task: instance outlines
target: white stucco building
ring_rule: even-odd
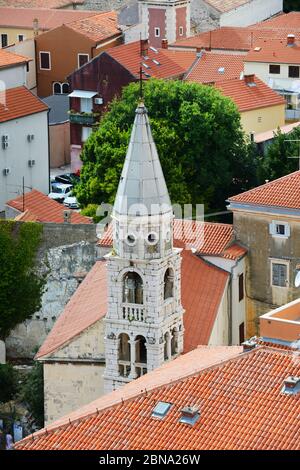
[[[21,86],[28,86],[29,69],[32,59],[24,55],[21,55],[10,52],[5,49],[0,49],[0,91],[3,91],[5,89],[13,88]]]
[[[48,132],[48,107],[25,87],[21,87],[6,89],[0,93],[0,208],[0,212],[3,211],[6,201],[11,199],[17,194],[22,194],[23,180],[24,179],[25,192],[36,189],[44,193],[49,192],[49,155]]]

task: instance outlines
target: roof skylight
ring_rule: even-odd
[[[172,405],[171,403],[163,402],[159,401],[153,410],[151,416],[154,418],[162,419],[166,416]]]

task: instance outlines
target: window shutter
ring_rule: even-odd
[[[272,266],[272,285],[277,286],[284,287],[286,286],[287,270],[287,266],[283,264],[273,263]]]

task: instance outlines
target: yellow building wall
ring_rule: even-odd
[[[23,35],[25,40],[26,39],[31,39],[35,36],[34,35],[33,29],[12,28],[2,27],[1,24],[1,18],[0,21],[0,35],[3,34],[7,34],[8,36],[8,45],[11,45],[19,42],[18,37],[18,35]]]
[[[269,131],[285,125],[285,104],[280,105],[248,111],[241,113],[241,120],[242,126],[247,135],[251,133],[251,132],[258,133]]]

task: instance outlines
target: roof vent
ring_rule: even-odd
[[[158,51],[155,47],[151,46],[150,47],[150,48],[153,52],[158,53]]]
[[[261,47],[255,47],[254,50],[256,52],[260,52],[261,51]]]
[[[243,352],[247,352],[252,350],[256,348],[257,344],[254,340],[251,339],[246,341],[241,344],[243,347]]]
[[[192,426],[199,420],[200,416],[199,407],[195,405],[191,406],[188,406],[184,407],[181,411],[182,414],[180,419],[179,420],[180,423],[187,424],[191,426]]]
[[[171,403],[163,402],[159,401],[153,410],[151,416],[154,418],[162,419],[166,416],[172,405]]]
[[[223,74],[225,73],[225,68],[223,67],[219,67],[218,69],[218,73]]]
[[[256,86],[254,79],[255,79],[255,75],[253,74],[247,74],[249,75],[244,75],[244,80],[246,84],[246,85],[251,87]]]
[[[300,377],[294,376],[290,376],[284,380],[283,388],[282,388],[281,392],[285,394],[292,395],[294,395],[300,393]]]
[[[295,44],[295,35],[293,34],[289,34],[287,37],[287,46],[294,46]]]

